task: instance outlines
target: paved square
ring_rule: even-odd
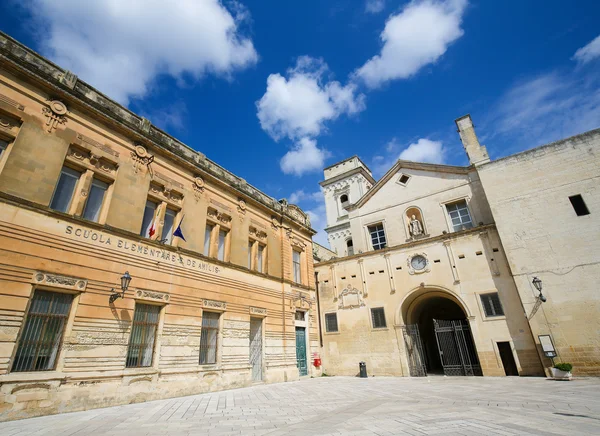
[[[31,419],[0,423],[0,436],[26,435],[98,435],[121,436],[146,435],[366,435],[561,435],[600,434],[600,379],[581,379],[568,382],[559,382],[538,378],[521,378],[441,377],[422,378],[376,378],[362,379],[346,377],[319,378],[272,385],[258,385],[248,388]]]

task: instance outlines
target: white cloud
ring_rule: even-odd
[[[572,58],[582,64],[588,63],[594,59],[600,57],[600,35],[583,47],[579,48]]]
[[[500,152],[504,155],[544,144],[600,127],[600,80],[594,70],[586,75],[578,76],[571,73],[561,73],[555,72],[544,74],[516,84],[509,89],[492,109],[484,123],[491,139],[498,136],[505,138],[511,146]]]
[[[365,109],[364,95],[357,93],[356,85],[350,84],[343,86],[337,81],[328,81],[328,67],[322,60],[305,56],[298,58],[296,66],[288,70],[288,78],[278,74],[270,74],[267,80],[267,89],[262,98],[256,103],[261,127],[276,141],[284,137],[292,139],[318,136],[325,127],[325,122],[336,119],[343,114],[355,114]]]
[[[415,74],[425,65],[436,62],[446,51],[450,44],[462,36],[464,32],[461,27],[462,17],[467,4],[467,0],[415,0],[408,4],[400,13],[391,15],[388,19],[384,29],[380,36],[383,44],[380,54],[375,56],[368,61],[354,73],[355,77],[363,80],[368,87],[376,88],[390,80],[407,78]]]
[[[289,198],[289,202],[293,204],[297,204],[301,202],[314,201],[318,202],[320,201],[324,201],[324,196],[322,191],[318,191],[310,193],[305,192],[302,188],[292,193]]]
[[[406,160],[416,162],[422,162],[440,164],[444,163],[445,151],[441,141],[434,141],[422,138],[415,143],[410,144],[408,147],[401,152],[398,158],[402,160]]]
[[[385,0],[367,0],[365,6],[365,11],[369,13],[375,14],[381,12],[385,7]]]
[[[230,3],[234,15],[224,7],[219,0],[175,0],[167,2],[160,0],[100,0],[92,1],[70,0],[55,1],[49,0],[29,0],[26,4],[34,16],[49,33],[42,38],[42,53],[119,102],[127,104],[131,97],[143,97],[149,90],[154,79],[161,74],[167,74],[179,79],[185,74],[197,79],[208,73],[229,77],[236,70],[245,68],[256,63],[258,56],[251,40],[240,33],[240,28],[248,18],[247,10],[238,2]]]
[[[303,175],[304,173],[321,170],[323,169],[325,160],[330,154],[327,150],[318,148],[316,140],[305,137],[299,140],[295,145],[292,150],[288,151],[282,158],[280,162],[280,169],[286,174],[293,174],[297,176]]]

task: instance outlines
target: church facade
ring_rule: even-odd
[[[542,375],[552,364],[547,342],[553,342],[557,360],[573,363],[577,374],[600,374],[597,320],[599,295],[591,283],[598,279],[599,227],[598,215],[588,212],[580,223],[568,199],[577,194],[583,197],[588,208],[597,208],[600,131],[595,131],[492,162],[477,138],[469,115],[455,121],[471,165],[465,167],[399,161],[376,183],[368,167],[356,156],[326,168],[322,186],[326,200],[328,240],[338,257],[316,264],[322,328],[324,371],[329,374],[357,375],[359,362],[366,362],[369,374],[415,376],[431,374],[462,375]],[[532,289],[534,276],[545,282],[544,298]],[[567,252],[576,247],[582,249],[570,258]],[[551,214],[546,209],[551,202],[558,210]],[[564,254],[556,256],[547,243]],[[546,217],[536,220],[536,208]],[[578,159],[586,160],[581,173]],[[568,286],[563,273],[571,272]]]
[[[249,385],[258,382],[280,382],[321,374],[314,360],[319,351],[310,220],[300,208],[269,196],[110,99],[82,81],[2,33],[0,38],[0,421],[191,394]]]

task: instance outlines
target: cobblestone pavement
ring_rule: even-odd
[[[258,385],[247,388],[115,407],[0,423],[0,436],[27,435],[98,435],[119,436],[152,435],[314,435],[571,435],[589,434],[600,435],[600,379],[581,379],[568,382],[559,382],[538,378],[478,378],[440,377],[416,378],[372,378],[331,377],[268,385]]]

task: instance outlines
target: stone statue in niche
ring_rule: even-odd
[[[411,220],[409,224],[409,229],[410,235],[414,237],[417,236],[421,236],[424,232],[422,224],[417,218],[416,220],[416,216],[414,214],[411,216]]]

